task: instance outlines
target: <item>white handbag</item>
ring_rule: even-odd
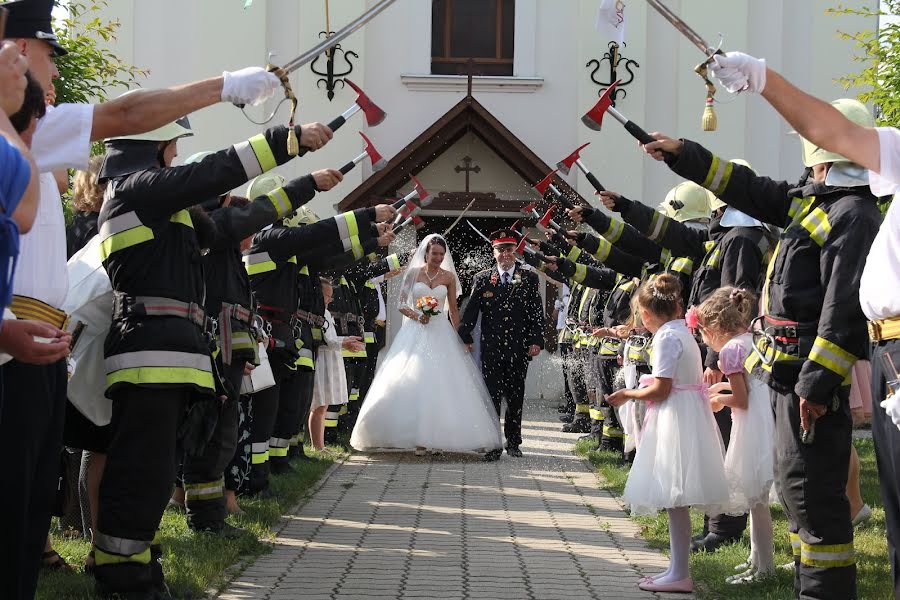
[[[275,382],[274,376],[264,347],[260,342],[258,353],[260,363],[256,368],[251,371],[250,375],[244,375],[241,388],[241,395],[250,395],[274,386]]]

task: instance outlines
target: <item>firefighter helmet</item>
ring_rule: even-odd
[[[663,214],[679,222],[695,221],[702,219],[708,219],[711,211],[710,206],[712,194],[692,181],[686,181],[677,185],[670,190],[660,208]]]
[[[831,104],[848,119],[858,125],[865,127],[875,127],[875,121],[869,109],[862,103],[854,99],[844,98],[833,101]],[[803,163],[807,168],[826,163],[851,162],[841,155],[824,149],[815,145],[801,136]]]
[[[277,173],[269,172],[260,175],[253,179],[248,186],[246,195],[251,201],[256,198],[267,194],[272,191],[285,185],[287,181],[283,176]]]

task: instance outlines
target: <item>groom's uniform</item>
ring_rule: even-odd
[[[517,447],[522,443],[521,428],[525,383],[529,361],[528,348],[533,345],[543,348],[543,328],[544,318],[538,276],[516,264],[506,272],[496,267],[477,274],[474,278],[472,292],[461,319],[459,334],[465,344],[473,343],[472,332],[480,313],[481,317],[481,357],[483,377],[499,417],[503,397],[508,402],[504,430],[507,446]],[[509,237],[493,234],[492,239],[495,246]]]

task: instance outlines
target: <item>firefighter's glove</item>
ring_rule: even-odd
[[[765,59],[759,59],[741,52],[729,52],[724,55],[715,55],[708,71],[729,91],[733,93],[744,91],[762,93],[766,83],[766,66]]]
[[[281,81],[276,75],[260,67],[248,67],[237,71],[231,72],[227,71],[223,72],[224,81],[221,96],[222,102],[229,102],[239,105],[258,105],[275,94],[281,87]]]

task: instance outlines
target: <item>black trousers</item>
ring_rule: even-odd
[[[186,389],[153,389],[131,386],[114,394],[111,425],[113,431],[102,481],[100,485],[97,530],[95,534],[96,554],[95,574],[99,593],[104,594],[123,592],[148,592],[159,588],[161,581],[159,566],[152,558],[160,552],[151,552],[151,546],[158,545],[157,532],[164,510],[171,495],[179,453],[177,449],[177,431],[192,393]]]
[[[846,496],[852,427],[852,420],[849,405],[849,386],[845,386],[837,393],[840,403],[837,411],[830,410],[816,421],[814,442],[808,445],[800,442],[799,398],[794,393],[781,393],[771,390],[771,400],[775,411],[776,429],[775,475],[788,521],[796,568],[794,584],[795,598],[844,600],[856,598],[856,570],[849,502]]]
[[[298,456],[303,454],[304,431],[306,431],[313,394],[315,378],[315,372],[311,370],[299,370],[297,374],[299,393],[300,391],[300,417],[295,429],[291,444],[299,447]]]
[[[3,521],[0,548],[0,597],[13,599],[33,599],[35,592],[41,556],[50,524],[50,513],[58,482],[65,410],[67,379],[65,361],[43,366],[30,365],[14,360],[0,367],[0,394],[4,400],[0,414],[0,447],[6,460],[0,472],[0,517]]]
[[[273,433],[278,413],[281,393],[281,383],[292,371],[279,362],[272,361],[271,363],[275,385],[253,395],[253,416],[250,439],[252,452],[250,480],[248,488],[248,492],[252,494],[259,492],[268,486],[270,452],[269,443]]]
[[[601,384],[597,392],[597,399],[596,403],[600,410],[602,417],[602,428],[601,449],[614,451],[624,453],[624,431],[620,423],[615,408],[606,402],[605,396],[615,391],[615,383],[616,377],[621,369],[616,358],[600,360]]]
[[[234,455],[238,437],[239,411],[239,397],[229,397],[220,407],[218,418],[212,437],[199,456],[184,455],[183,478],[185,493],[185,503],[188,525],[193,529],[218,529],[223,526],[226,517],[224,472]],[[218,367],[231,390],[240,391],[245,361],[236,361],[230,365],[219,364]]]
[[[562,368],[564,383],[564,402],[567,413],[574,413],[575,407],[575,401],[571,391],[570,374],[571,368],[569,364],[572,349],[570,343],[562,343],[558,345],[561,361],[562,359]]]
[[[251,432],[253,415],[252,410],[253,398],[249,395],[242,395],[238,404],[238,430],[237,441],[234,454],[226,469],[224,476],[225,488],[240,494],[249,491],[252,460]]]
[[[895,368],[900,368],[900,340],[892,340],[879,343],[875,346],[872,358],[872,395],[873,403],[872,428],[880,485],[886,520],[888,543],[895,597],[900,597],[900,555],[897,548],[900,543],[900,430],[892,421],[880,404],[889,392],[886,381],[897,379],[896,373],[891,372],[884,358],[885,354],[892,357]]]
[[[569,376],[569,382],[575,403],[575,419],[579,420],[590,421],[590,403],[588,397],[588,390],[586,380],[586,371],[587,363],[591,355],[589,351],[583,348],[573,348],[570,356],[571,370]]]
[[[301,383],[298,370],[285,373],[281,380],[277,414],[269,441],[269,460],[271,465],[285,465],[288,461],[288,456],[291,440],[296,434],[302,412]]]
[[[482,371],[486,386],[490,394],[499,419],[501,412],[501,403],[505,398],[507,405],[504,426],[504,432],[506,440],[508,446],[519,446],[522,442],[521,427],[524,399],[525,383],[529,362],[527,360],[512,362],[490,362],[482,359]]]

